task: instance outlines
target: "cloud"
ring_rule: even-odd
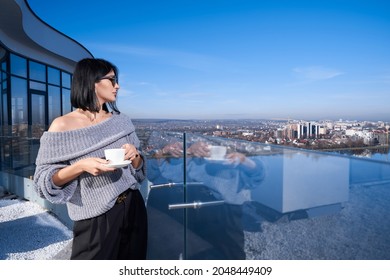
[[[297,67],[293,69],[293,72],[299,77],[309,81],[317,81],[330,79],[345,74],[339,70],[327,68],[320,66],[311,66],[309,67]]]

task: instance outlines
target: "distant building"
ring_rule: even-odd
[[[305,123],[300,123],[288,124],[286,128],[286,136],[290,139],[301,139],[314,138],[318,138],[321,133],[322,132],[326,131],[325,128],[321,127],[319,124],[310,122],[303,122]]]

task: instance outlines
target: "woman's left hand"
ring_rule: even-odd
[[[132,161],[132,165],[136,168],[138,167],[142,159],[138,151],[134,145],[130,144],[124,144],[121,148],[125,149],[125,160],[130,160]]]

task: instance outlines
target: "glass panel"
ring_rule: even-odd
[[[64,89],[62,91],[62,110],[63,110],[62,114],[64,115],[70,112],[71,112],[70,95],[70,90]]]
[[[37,82],[30,81],[30,89],[46,92],[46,84]]]
[[[60,85],[60,71],[57,69],[50,67],[48,67],[48,83],[56,85]]]
[[[4,109],[3,102],[3,94],[1,94],[0,103],[0,109],[1,107],[0,114],[0,125],[5,125],[4,121],[3,120],[3,107]],[[0,89],[0,93],[2,92],[1,90],[1,86]],[[1,133],[0,131],[0,135],[1,137]]]
[[[39,138],[34,141],[29,137],[27,137],[27,132],[29,129],[27,125],[15,125],[11,127],[11,131],[6,136],[5,140],[2,144],[2,160],[4,160],[1,166],[2,170],[8,173],[17,175],[23,177],[28,178],[34,174],[35,165],[34,165],[37,153],[33,154],[32,146],[33,142],[36,148],[39,143]]]
[[[16,75],[27,78],[27,61],[26,59],[21,57],[14,54],[10,54],[10,58],[11,74]]]
[[[62,73],[62,86],[70,89],[71,85],[71,75],[67,73],[63,72]]]
[[[50,123],[57,117],[61,115],[61,109],[60,88],[58,87],[53,86],[49,86],[48,89],[48,110],[49,123]]]
[[[3,73],[4,72],[0,71],[0,92],[1,96],[0,101],[0,109],[1,107],[0,116],[0,125],[4,125],[3,118],[3,100],[2,96],[5,91],[3,88],[6,81],[3,82]],[[0,54],[2,49],[0,46]],[[1,131],[0,134],[1,136]]]
[[[2,90],[4,93],[7,89],[7,79],[6,81],[7,75],[3,75]]]
[[[1,74],[1,79],[4,80],[7,78],[7,72],[6,74],[7,69],[7,65],[6,61],[5,61],[1,63],[1,71],[2,69]]]
[[[147,162],[149,192],[146,197],[149,227],[148,259],[182,259],[184,254],[185,209],[170,210],[168,205],[175,204],[182,204],[184,197],[184,187],[183,160],[182,155],[183,147],[183,139],[182,134],[153,132],[148,139],[145,151],[149,156]]]
[[[356,185],[369,185],[377,183],[390,182],[390,166],[389,151],[387,154],[387,159],[384,161],[372,161],[368,159],[360,158],[351,158],[350,163],[350,174],[351,179],[350,180],[351,184]]]
[[[30,61],[29,66],[30,75],[30,79],[39,81],[46,82],[46,69],[45,65],[36,62]]]
[[[243,204],[250,200],[250,191],[255,183],[262,180],[264,174],[262,165],[257,160],[246,158],[246,154],[238,148],[238,143],[211,137],[204,137],[188,134],[187,141],[186,179],[187,185],[186,202],[195,204],[187,209],[187,232],[191,232],[191,235],[187,234],[186,245],[186,259],[245,259],[244,232],[242,221],[243,213]]]
[[[31,123],[35,126],[36,125],[41,126],[45,126],[45,97],[42,95],[36,94],[32,94],[31,97],[31,103],[32,109],[31,107],[32,113],[32,119]]]
[[[7,83],[7,76],[8,78],[7,71],[7,64],[5,60],[2,64],[1,62],[1,76],[0,78],[1,82],[0,86],[2,87],[1,92],[6,92],[8,86]]]
[[[8,117],[7,94],[2,94],[2,124],[4,125],[8,125]]]
[[[26,80],[14,77],[11,77],[11,106],[12,124],[28,124],[28,118],[27,97],[27,84]]]
[[[390,198],[390,162],[358,159],[351,157],[244,141],[187,135],[186,166],[185,170],[187,203],[196,202],[193,207],[187,209],[186,259],[357,259],[389,259],[390,253],[386,248],[390,245],[386,215],[390,209],[388,202]],[[212,146],[221,146],[227,148],[225,158],[214,153]]]

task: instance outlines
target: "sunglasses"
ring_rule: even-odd
[[[103,77],[98,80],[100,80],[107,79],[111,81],[113,87],[115,87],[116,84],[118,84],[118,80],[116,76],[111,76],[113,77]]]

